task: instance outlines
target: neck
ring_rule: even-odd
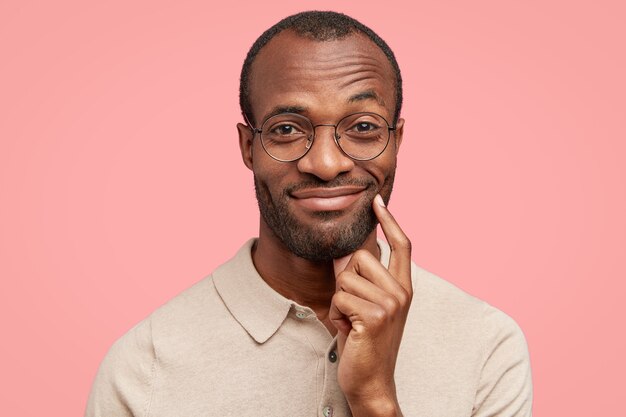
[[[261,224],[259,238],[252,252],[252,258],[256,269],[267,284],[284,297],[292,300],[299,304],[313,309],[317,315],[318,319],[322,321],[333,335],[337,332],[327,318],[332,297],[335,292],[335,276],[332,260],[321,262],[313,262],[297,256],[291,252],[274,234],[261,219]],[[376,240],[376,229],[368,237],[360,249],[367,249],[376,256],[380,256]]]

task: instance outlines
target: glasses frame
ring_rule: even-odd
[[[254,135],[259,134],[259,139],[264,150],[272,159],[281,162],[294,162],[304,157],[311,149],[316,138],[316,128],[323,126],[333,127],[334,131],[333,138],[337,146],[343,154],[356,161],[367,161],[375,159],[383,153],[388,146],[390,140],[391,132],[396,130],[396,125],[391,126],[387,120],[380,114],[372,112],[357,112],[349,114],[340,119],[336,124],[320,124],[314,125],[310,119],[298,113],[286,112],[270,116],[263,121],[261,125],[261,129],[255,128],[245,114],[244,117],[248,126],[252,131]],[[280,159],[271,154],[266,148],[261,136],[263,132],[262,129],[266,122],[272,118],[281,115],[294,115],[306,119],[312,127],[313,131],[312,136],[310,140],[310,144],[302,155],[296,158],[290,159]],[[337,127],[347,118],[357,115],[366,115],[368,114],[374,115],[381,118],[387,124],[387,140],[385,145],[379,153],[372,157],[368,158],[361,158],[355,157],[347,153],[342,147],[339,142],[340,138],[337,133]]]

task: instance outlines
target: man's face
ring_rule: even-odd
[[[400,119],[387,147],[381,155],[370,161],[356,161],[344,154],[334,141],[334,127],[320,126],[315,129],[316,136],[311,148],[305,156],[295,162],[280,162],[272,158],[263,150],[257,134],[255,138],[245,125],[238,125],[242,155],[247,166],[253,170],[256,193],[262,221],[273,234],[295,255],[314,261],[326,261],[344,256],[359,248],[376,227],[376,219],[371,208],[372,200],[378,192],[387,203],[391,193],[395,171],[397,151],[401,141],[404,121]],[[320,42],[298,36],[290,31],[284,31],[271,40],[259,54],[253,64],[250,79],[250,98],[255,120],[251,121],[258,129],[270,115],[280,111],[297,112],[310,119],[313,124],[334,124],[347,115],[358,112],[372,112],[380,114],[392,124],[395,105],[393,70],[383,52],[365,36],[356,33],[340,40]]]

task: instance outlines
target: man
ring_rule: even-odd
[[[530,416],[532,394],[528,356],[523,335],[514,322],[504,314],[412,264],[410,242],[387,208],[405,123],[400,114],[402,96],[401,77],[395,58],[386,43],[369,29],[347,16],[330,12],[306,12],[286,18],[265,32],[252,47],[242,69],[240,99],[245,122],[237,125],[243,163],[252,170],[261,217],[259,237],[247,243],[237,255],[204,280],[167,303],[117,341],[100,367],[87,407],[87,416],[196,416],[219,415],[248,416]],[[376,239],[376,223],[380,224],[389,245]]]

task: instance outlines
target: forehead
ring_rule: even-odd
[[[249,97],[256,120],[260,121],[277,106],[302,108],[304,113],[314,113],[321,117],[334,117],[349,110],[360,111],[366,106],[367,110],[381,112],[385,116],[392,117],[395,104],[395,81],[393,69],[387,58],[380,48],[364,35],[356,33],[339,40],[319,41],[300,36],[287,29],[277,35],[260,51],[252,65],[249,81]]]

